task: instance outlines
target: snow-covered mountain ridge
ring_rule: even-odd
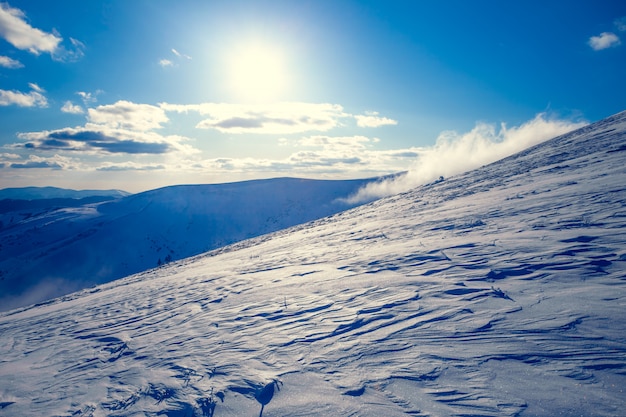
[[[6,188],[0,190],[0,200],[5,199],[30,200],[43,199],[63,198],[72,199],[78,199],[90,197],[109,197],[118,198],[130,195],[130,193],[120,190],[74,190],[55,187],[24,187],[20,188]]]
[[[477,170],[293,228],[249,240],[32,307],[0,314],[0,414],[11,416],[257,416],[262,409],[262,416],[618,416],[626,407],[626,199],[626,111]],[[273,387],[273,397],[261,396],[264,387]]]
[[[235,242],[329,215],[356,206],[339,201],[375,179],[333,181],[277,178],[273,179],[210,185],[184,185],[161,188],[98,204],[86,204],[76,207],[63,207],[58,209],[36,208],[12,212],[0,213],[0,311],[38,302],[155,267],[161,264],[191,256]]]

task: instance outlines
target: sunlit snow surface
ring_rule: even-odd
[[[274,378],[282,382],[262,416],[579,416],[623,416],[626,405],[626,155],[626,112],[610,118],[484,168],[295,228],[251,240],[36,306],[0,315],[0,414],[10,416],[258,416],[261,408],[254,393]]]
[[[56,209],[49,207],[34,210],[0,213],[0,312],[47,300],[153,268],[164,263],[200,254],[238,241],[272,232],[340,212],[358,205],[341,202],[364,185],[375,180],[317,180],[290,178],[278,178],[224,184],[175,186],[148,191],[108,202]]]

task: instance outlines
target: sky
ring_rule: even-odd
[[[626,2],[620,1],[388,1],[248,1],[137,0],[77,1],[11,0],[0,3],[0,187],[51,186],[78,189],[119,189],[135,192],[176,184],[219,183],[259,178],[296,177],[331,179],[364,178],[407,171],[412,185],[487,163],[548,138],[626,110]]]

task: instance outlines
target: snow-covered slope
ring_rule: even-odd
[[[130,195],[130,193],[120,190],[75,190],[52,187],[23,187],[21,188],[10,188],[0,189],[0,199],[13,199],[26,200],[45,199],[64,198],[79,199],[89,197],[111,197],[118,198]]]
[[[304,225],[266,235],[36,306],[0,314],[0,413],[9,416],[257,416],[262,409],[263,416],[622,416],[626,405],[626,131],[626,112],[477,170]],[[264,386],[275,389],[273,397],[260,395]]]
[[[25,210],[0,214],[0,311],[38,302],[155,267],[164,263],[194,255],[235,242],[326,216],[355,206],[337,200],[346,197],[373,179],[367,180],[324,181],[288,178],[279,178],[226,184],[175,186],[150,191],[103,203],[56,209]]]

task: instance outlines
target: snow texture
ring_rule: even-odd
[[[626,197],[626,111],[477,170],[428,185],[316,221],[249,240],[41,304],[0,314],[0,414],[11,416],[256,416],[385,416],[622,416],[626,405]]]
[[[357,206],[340,201],[374,179],[331,181],[279,178],[226,184],[175,186],[149,191],[108,202],[70,207],[65,200],[35,200],[24,206],[9,204],[21,209],[6,212],[0,209],[0,311],[21,307],[116,279],[243,240],[330,215]],[[53,189],[48,195],[60,195],[60,190]]]

